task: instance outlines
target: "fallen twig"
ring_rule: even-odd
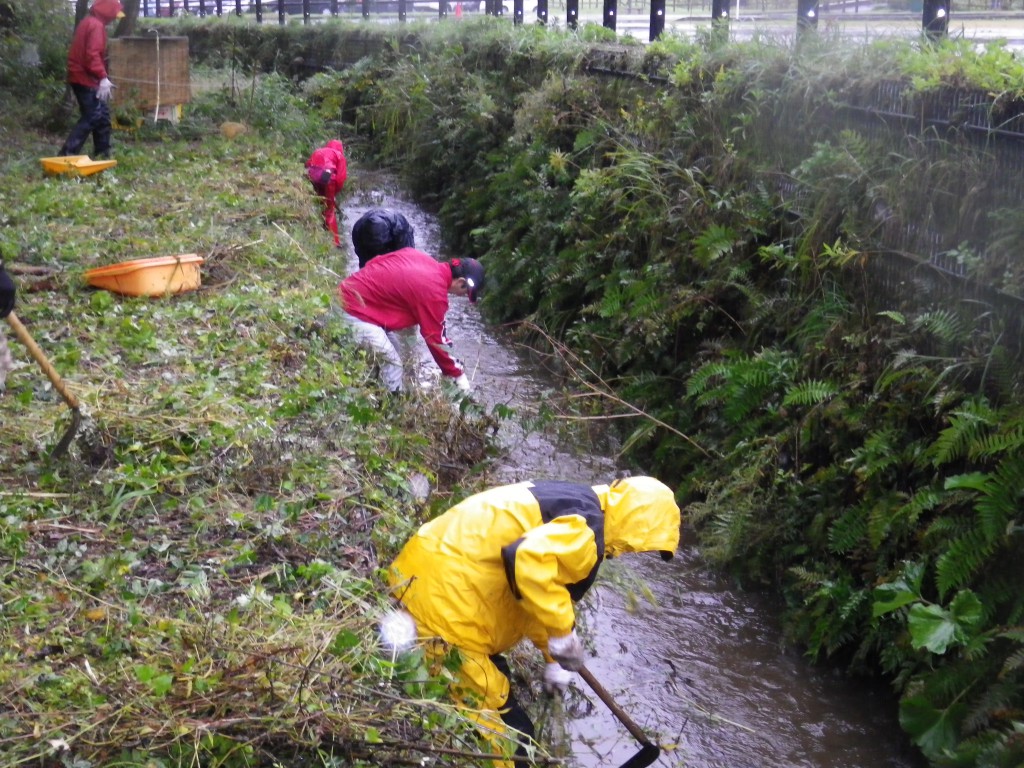
[[[570,420],[595,420],[634,417],[646,419],[683,439],[709,458],[713,454],[692,438],[676,428],[652,415],[615,394],[610,386],[574,353],[551,336],[543,329],[532,323],[523,323],[524,327],[529,328],[547,341],[558,356],[566,365],[567,369],[576,380],[595,395],[608,400],[627,410],[628,414],[609,414],[598,417],[588,416],[561,417]],[[579,374],[579,369],[586,371],[590,378]]]

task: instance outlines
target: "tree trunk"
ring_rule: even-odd
[[[89,7],[89,0],[76,0],[75,7],[75,14],[76,26],[87,15]]]
[[[122,5],[124,9],[125,17],[121,19],[116,28],[115,35],[117,37],[129,36],[134,34],[140,10],[140,0],[122,0]]]

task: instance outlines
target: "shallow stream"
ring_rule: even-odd
[[[919,764],[908,750],[896,719],[896,702],[884,688],[864,685],[808,665],[798,653],[784,646],[771,599],[737,590],[705,567],[685,530],[680,554],[667,565],[654,555],[632,555],[602,566],[602,579],[586,601],[586,635],[593,648],[586,664],[626,713],[666,750],[654,765],[696,768],[913,768]],[[500,330],[487,328],[476,309],[463,299],[452,299],[447,326],[458,356],[466,365],[476,399],[490,407],[500,403],[521,411],[531,411],[552,385]],[[494,473],[494,484],[530,479],[557,479],[594,484],[610,482],[619,468],[607,448],[561,443],[557,436],[521,432],[510,420],[501,435],[509,452]],[[561,724],[571,743],[571,764],[580,768],[616,768],[637,752],[639,745],[580,679],[566,698]],[[350,189],[344,212],[345,233],[370,206],[399,209],[415,227],[416,247],[443,259],[458,255],[443,252],[437,219],[402,197],[393,180],[363,176]],[[648,587],[655,602],[630,596],[641,592],[612,586],[637,580]]]

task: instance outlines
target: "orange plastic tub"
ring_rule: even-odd
[[[205,260],[196,254],[183,254],[128,261],[89,270],[85,273],[85,279],[91,286],[130,296],[162,296],[198,289],[201,283],[200,264]]]
[[[50,174],[68,174],[78,176],[88,176],[116,166],[117,160],[92,160],[86,155],[76,155],[74,156],[64,156],[41,158],[40,161],[45,171]]]

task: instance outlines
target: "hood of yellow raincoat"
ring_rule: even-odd
[[[616,481],[610,485],[592,486],[599,498],[605,514],[604,529],[605,557],[615,557],[632,552],[658,551],[672,556],[678,547],[680,538],[681,514],[671,489],[658,480],[648,477],[632,477]]]

